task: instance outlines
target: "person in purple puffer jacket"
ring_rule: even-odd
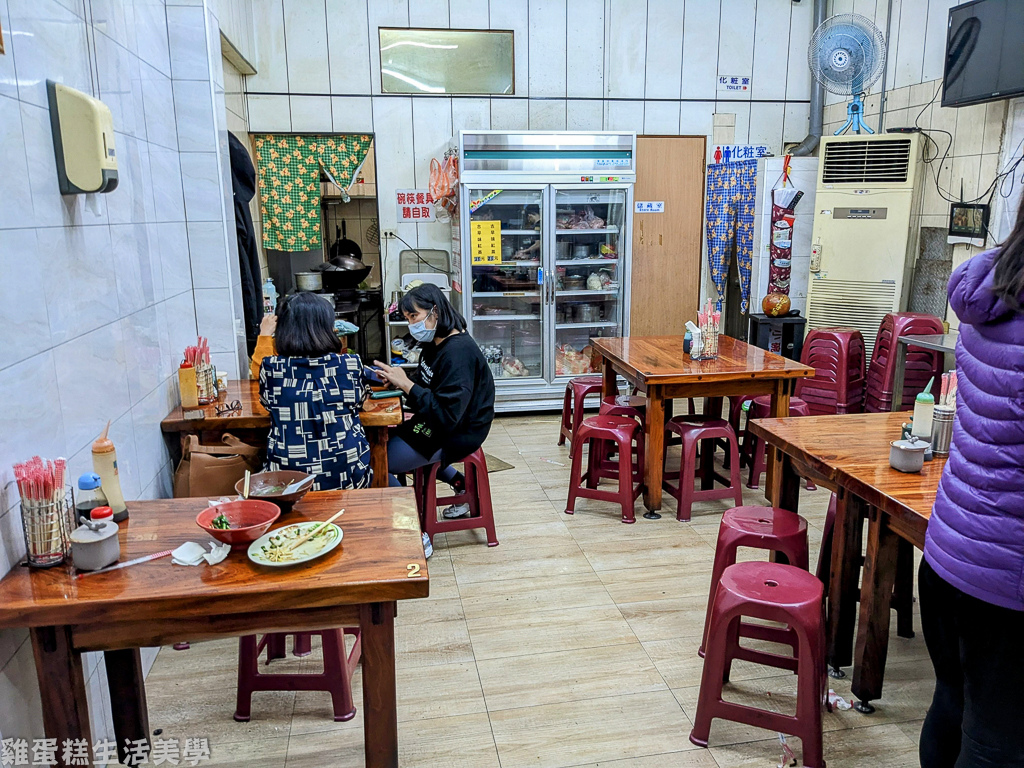
[[[1013,231],[1003,246],[972,258],[955,270],[948,287],[950,305],[961,322],[956,351],[958,390],[951,451],[943,473],[927,531],[925,551],[918,579],[923,632],[936,675],[935,693],[922,730],[919,750],[922,768],[1024,767],[1024,544],[1024,202]]]

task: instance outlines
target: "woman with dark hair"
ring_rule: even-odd
[[[1024,686],[1024,660],[1020,657],[1024,635],[1024,202],[1013,231],[1002,247],[974,256],[955,270],[949,284],[950,305],[961,323],[956,352],[958,387],[952,444],[928,527],[924,556],[918,579],[923,632],[936,675],[935,693],[921,733],[920,756],[922,768],[1019,768],[1024,765],[1024,731],[1021,727],[1019,698]]]
[[[398,307],[409,323],[409,332],[423,347],[418,368],[410,378],[402,368],[375,362],[381,376],[392,386],[405,392],[413,417],[398,427],[388,444],[389,469],[393,474],[403,474],[435,462],[441,462],[443,468],[438,476],[460,491],[465,479],[450,466],[480,448],[487,436],[494,417],[494,381],[489,368],[477,344],[466,331],[466,323],[436,285],[423,284],[405,293]],[[446,517],[457,517],[469,514],[468,504],[443,510]],[[424,533],[424,546],[429,547],[429,540]],[[393,476],[390,483],[397,486],[398,482]]]
[[[267,470],[299,470],[315,476],[312,490],[368,487],[371,479],[369,445],[357,413],[368,391],[361,361],[357,355],[341,353],[342,345],[334,330],[334,310],[320,295],[309,293],[299,293],[285,298],[279,307],[273,341],[277,353],[263,357],[259,364],[260,400],[271,416],[272,425],[268,439]],[[260,331],[268,331],[273,323],[265,320]]]

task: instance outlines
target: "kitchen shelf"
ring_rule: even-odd
[[[594,234],[616,234],[619,232],[619,228],[615,226],[610,227],[593,229],[556,229],[556,235]]]
[[[569,297],[608,296],[616,296],[620,293],[618,289],[610,290],[560,290],[556,291],[556,297]]]
[[[514,229],[501,229],[501,235],[520,236],[540,236],[540,230]]]
[[[556,330],[568,330],[576,328],[594,328],[617,327],[619,323],[612,321],[599,321],[597,322],[584,322],[560,323],[555,326]]]
[[[499,264],[472,264],[472,268],[481,267],[497,267],[501,268],[526,266],[540,266],[540,260],[518,260],[508,259]]]
[[[540,321],[540,315],[527,315],[503,314],[501,315],[473,315],[473,322],[484,321]]]
[[[509,298],[532,297],[540,297],[540,291],[518,291],[512,290],[503,292],[498,291],[484,292],[473,292],[471,297],[482,297]]]
[[[580,259],[576,260],[572,259],[556,260],[556,266],[576,266],[599,265],[613,265],[618,266],[619,262],[618,258],[612,259],[592,258],[590,259]]]

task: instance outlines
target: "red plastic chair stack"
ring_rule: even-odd
[[[485,456],[481,448],[464,458],[465,491],[461,494],[437,498],[437,472],[440,466],[437,462],[416,470],[415,479],[416,501],[423,531],[433,540],[435,534],[444,532],[479,529],[485,529],[489,548],[499,545],[496,535],[492,503]],[[463,503],[470,504],[470,513],[467,517],[438,520],[438,509]]]
[[[681,416],[670,419],[666,425],[666,450],[669,435],[675,434],[681,436],[682,448],[679,473],[664,473],[663,488],[677,500],[677,521],[687,521],[691,519],[692,504],[696,501],[727,498],[733,498],[736,505],[742,505],[742,492],[739,461],[738,438],[727,420],[708,418],[701,416]],[[694,480],[703,476],[697,460],[697,447],[700,440],[716,441],[721,439],[727,444],[730,461],[730,475],[728,479],[715,473],[709,488],[702,490],[694,490]],[[713,488],[714,480],[720,481],[725,487]],[[678,486],[673,486],[670,482],[673,478],[678,480]]]
[[[602,387],[602,377],[598,375],[588,375],[573,378],[567,383],[563,401],[559,439],[557,445],[562,446],[568,438],[571,458],[574,444],[573,437],[574,431],[583,419],[585,398],[594,394],[600,395]]]
[[[743,562],[726,567],[718,584],[708,628],[707,646],[697,707],[690,742],[702,747],[707,747],[712,719],[719,718],[797,736],[802,740],[804,767],[824,768],[822,749],[822,706],[827,706],[822,584],[815,576],[795,566],[762,562]],[[728,682],[734,658],[783,669],[796,669],[798,677],[796,715],[792,716],[727,701],[722,696],[724,682]],[[794,636],[797,649],[794,657],[745,648],[739,644],[741,617],[785,623],[786,628],[763,626],[764,635],[778,634],[774,642],[788,644]]]
[[[907,335],[940,334],[944,332],[942,322],[935,316],[919,313],[889,313],[882,321],[866,377],[866,391],[864,411],[869,412],[887,412],[892,410],[897,358],[897,338]],[[909,409],[913,407],[916,395],[922,392],[929,379],[935,377],[937,382],[943,366],[943,355],[938,352],[910,347],[907,352],[901,409]]]
[[[807,529],[807,521],[798,514],[778,508],[755,506],[739,506],[726,511],[721,521],[717,540],[704,633],[698,655],[705,656],[707,634],[711,625],[711,616],[717,585],[726,568],[737,563],[737,549],[744,547],[783,553],[791,565],[807,570],[809,561]],[[762,635],[763,625],[743,623],[740,628],[740,636],[764,639],[772,639]],[[791,647],[796,648],[795,635]]]
[[[644,448],[644,431],[637,420],[626,416],[600,415],[584,419],[575,433],[574,438],[568,496],[565,510],[566,514],[574,514],[576,499],[580,497],[616,502],[621,505],[622,523],[635,523],[634,502],[643,490]],[[598,489],[600,479],[616,479],[619,488],[614,491]],[[588,468],[586,474],[582,473],[582,448],[589,440],[590,446],[588,453]],[[618,468],[612,469],[604,458],[611,455],[612,449],[618,452]]]
[[[361,637],[359,628],[346,628],[294,634],[295,655],[308,655],[311,634],[321,635],[324,661],[323,673],[310,673],[268,674],[259,672],[259,657],[262,651],[267,650],[267,662],[284,657],[286,633],[266,633],[259,642],[256,635],[240,637],[237,693],[235,721],[248,722],[251,716],[251,697],[255,691],[325,691],[331,693],[335,721],[346,721],[353,718],[356,711],[351,688],[351,679],[361,657]],[[345,633],[356,637],[351,652],[346,653],[344,638]]]
[[[866,357],[864,340],[860,331],[852,328],[819,328],[811,331],[805,339],[801,357],[801,363],[815,368],[814,378],[798,380],[794,394],[806,403],[811,415],[857,413],[862,412],[865,390],[865,373]]]

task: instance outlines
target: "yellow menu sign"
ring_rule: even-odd
[[[475,265],[498,265],[502,264],[501,251],[501,221],[495,220],[491,221],[471,221],[471,263]]]

